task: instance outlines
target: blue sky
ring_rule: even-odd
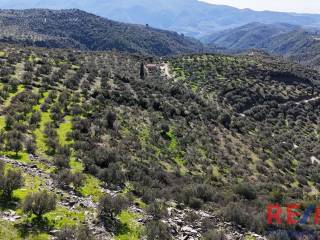
[[[221,4],[228,5],[240,8],[250,8],[256,10],[265,10],[282,11],[286,12],[309,13],[320,13],[320,0],[200,0],[207,2],[215,4]]]

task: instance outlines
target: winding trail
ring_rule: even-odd
[[[320,100],[320,96],[316,96],[318,97],[309,98],[311,99],[306,99],[299,101],[295,101],[291,100],[283,103],[278,104],[278,106],[286,106],[293,103],[294,104],[299,106],[300,105],[305,104],[319,100]],[[243,111],[238,113],[240,117],[244,117],[246,116],[246,112],[253,108],[252,106],[251,108],[249,108]]]
[[[297,105],[299,105],[311,102],[316,101],[320,99],[320,96],[312,98],[311,99],[303,100],[299,102],[296,102]]]

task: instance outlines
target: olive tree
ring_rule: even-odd
[[[47,191],[43,191],[43,192],[32,193],[26,196],[22,206],[24,212],[31,213],[37,216],[37,218],[42,218],[43,214],[47,213],[56,209],[56,196],[53,194],[48,193]]]

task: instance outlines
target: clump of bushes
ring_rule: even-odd
[[[25,199],[22,205],[22,208],[24,212],[34,214],[39,219],[41,219],[44,214],[49,212],[55,210],[56,206],[56,196],[53,194],[51,194],[46,191],[41,191],[43,192],[32,193],[28,194]]]
[[[145,233],[147,237],[147,240],[157,240],[155,239],[162,240],[171,240],[173,239],[170,233],[170,231],[167,225],[161,221],[160,220],[156,220],[154,221],[148,222],[146,225],[146,231]]]
[[[103,223],[108,225],[112,227],[117,227],[118,223],[116,217],[123,210],[128,207],[129,203],[128,199],[122,196],[111,196],[107,194],[100,199],[98,207],[98,214],[100,219]]]
[[[59,231],[56,235],[56,239],[59,240],[92,240],[96,239],[94,237],[87,226],[85,225],[79,225],[81,226],[73,227],[65,227]]]
[[[5,172],[4,166],[4,162],[2,161],[0,161],[0,191],[2,192],[2,196],[6,199],[11,199],[13,191],[20,188],[24,185],[24,180],[21,171],[18,171],[10,169],[9,170]]]
[[[235,187],[235,192],[240,195],[247,199],[248,200],[252,200],[256,199],[257,196],[255,188],[251,185],[247,183],[242,183],[244,184],[240,184]]]

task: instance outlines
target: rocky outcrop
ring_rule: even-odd
[[[22,216],[20,216],[15,213],[16,212],[12,210],[8,210],[6,211],[0,212],[0,219],[2,219],[6,221],[14,222],[22,218],[20,217]]]
[[[171,207],[172,208],[168,208],[168,218],[163,222],[166,222],[170,228],[171,232],[175,239],[182,240],[195,240],[200,239],[203,233],[203,227],[204,221],[210,221],[211,225],[214,226],[214,230],[222,231],[225,233],[227,240],[244,240],[246,236],[250,236],[257,240],[266,240],[266,238],[257,234],[248,231],[241,227],[229,222],[224,221],[223,219],[211,213],[203,211],[198,211],[190,209],[179,210]],[[187,215],[192,215],[197,217],[192,221],[185,221]]]

